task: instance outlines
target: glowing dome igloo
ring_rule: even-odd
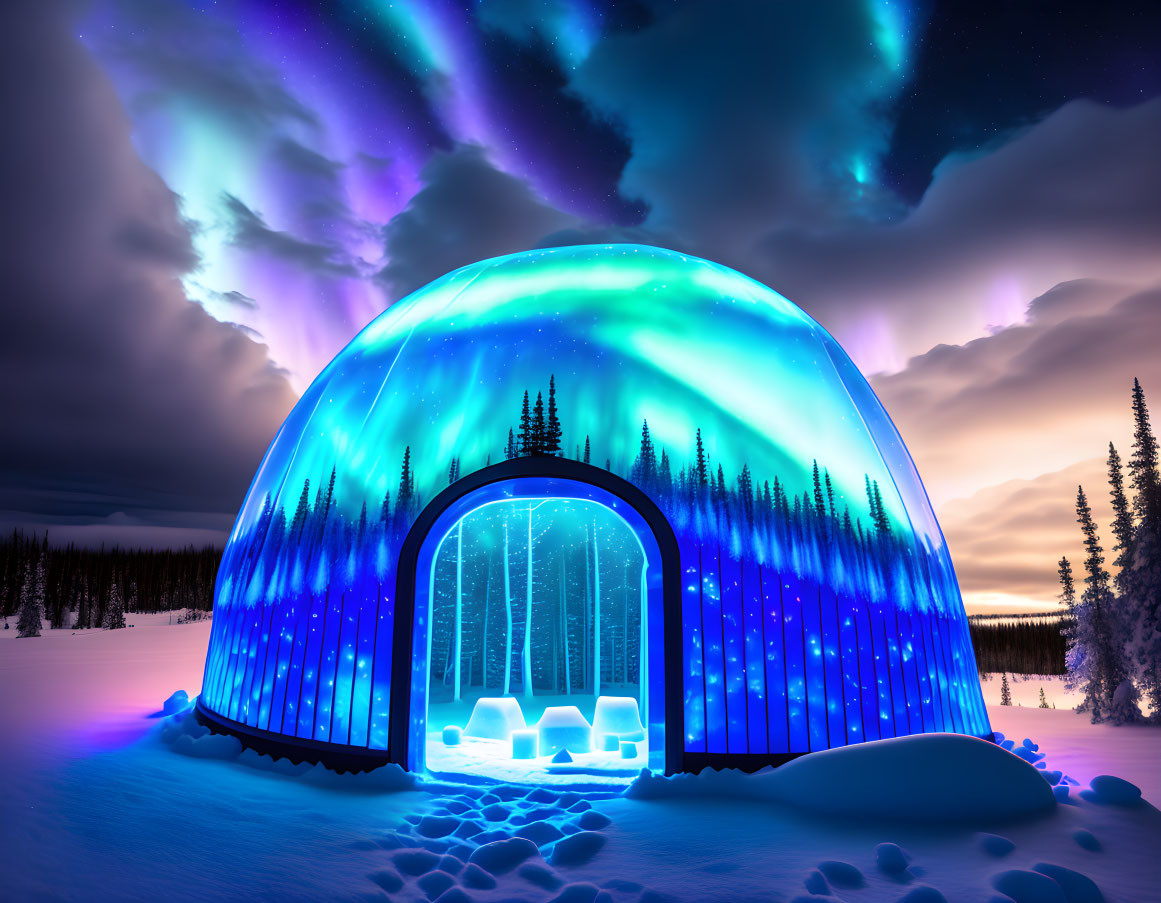
[[[923,731],[990,735],[963,608],[948,552],[909,454],[870,387],[835,341],[795,305],[747,277],[711,262],[651,247],[607,244],[528,252],[466,266],[412,294],[375,319],[317,376],[276,436],[254,480],[223,555],[199,713],[213,726],[287,754],[361,768],[392,760],[410,768],[546,780],[577,773],[621,777],[645,766],[672,771],[724,765],[755,767],[814,750]],[[566,705],[571,729],[593,734],[564,756],[535,755]],[[639,730],[604,730],[596,710],[638,712]],[[475,736],[468,723],[511,723],[510,728]]]

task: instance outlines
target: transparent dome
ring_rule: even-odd
[[[318,376],[280,429],[250,489],[222,559],[202,706],[234,724],[313,741],[386,750],[389,728],[398,559],[405,535],[427,504],[449,486],[500,462],[556,455],[628,480],[663,512],[680,548],[682,661],[664,664],[681,676],[667,687],[681,694],[686,753],[786,754],[926,729],[988,734],[963,608],[947,549],[908,451],[868,384],[832,337],[795,305],[756,281],[711,262],[652,247],[607,244],[534,251],[482,262],[453,272],[391,307],[358,335]],[[557,657],[572,655],[573,584],[529,568],[530,595],[565,598]],[[642,686],[657,657],[625,652]],[[485,626],[475,641],[480,650],[498,643]],[[470,606],[496,588],[482,583],[465,603]],[[481,651],[485,683],[493,653]]]

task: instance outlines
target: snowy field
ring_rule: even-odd
[[[558,788],[436,786],[386,768],[365,776],[339,776],[311,767],[290,768],[238,750],[230,738],[200,737],[178,717],[158,717],[162,703],[175,689],[198,690],[210,623],[169,626],[166,616],[129,616],[134,628],[121,631],[56,632],[20,641],[0,630],[0,709],[5,741],[0,748],[0,848],[5,859],[0,897],[6,900],[439,900],[443,903],[558,900],[564,903],[660,903],[664,901],[852,901],[1072,903],[1161,900],[1161,813],[1115,782],[1090,780],[1102,774],[1120,775],[1161,800],[1161,729],[1093,726],[1066,708],[1037,710],[1038,683],[1013,682],[1017,707],[989,706],[994,727],[1016,741],[1025,756],[1078,781],[1055,787],[1016,757],[981,741],[939,735],[823,753],[756,777],[727,773],[638,781],[625,793],[570,794]],[[1064,689],[1046,682],[1046,696],[1061,707]],[[984,682],[989,702],[998,701],[999,680]],[[1041,744],[1039,753],[1021,744],[1025,736]]]

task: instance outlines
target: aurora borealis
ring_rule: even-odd
[[[328,3],[95,0],[84,4],[15,2],[4,11],[9,142],[4,152],[5,206],[4,402],[17,429],[3,452],[3,524],[49,530],[62,541],[222,542],[260,457],[299,394],[356,332],[402,296],[463,265],[528,249],[616,241],[661,246],[725,264],[782,293],[827,328],[867,376],[909,444],[950,542],[969,604],[1054,605],[1053,561],[1078,543],[1068,506],[1077,482],[1099,483],[1107,440],[1127,449],[1125,401],[1133,377],[1161,392],[1157,253],[1161,73],[1158,12],[1125,2],[1045,15],[1009,4],[827,0],[817,3],[514,0]]]

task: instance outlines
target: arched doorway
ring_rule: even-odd
[[[452,484],[423,510],[403,544],[397,581],[392,681],[390,759],[405,767],[497,779],[560,783],[627,780],[643,767],[671,772],[681,768],[679,556],[672,530],[654,503],[633,485],[603,470],[561,458],[523,458],[486,468]]]

